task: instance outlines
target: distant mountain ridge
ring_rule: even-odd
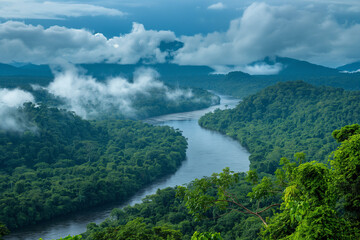
[[[122,75],[127,76],[132,75],[136,68],[143,67],[148,67],[153,68],[158,71],[162,75],[166,76],[173,75],[182,75],[186,76],[201,75],[207,75],[214,72],[213,68],[206,66],[179,65],[170,63],[152,64],[144,64],[142,63],[132,64],[98,63],[92,64],[77,64],[78,67],[84,68],[87,72],[96,77],[107,77],[117,75]],[[272,66],[276,64],[281,64],[282,68],[279,73],[273,75],[284,76],[333,76],[341,73],[339,71],[355,71],[360,69],[360,61],[342,66],[336,69],[323,66],[300,60],[284,57],[274,56],[276,57],[266,57],[262,60],[253,62],[248,66],[253,66],[261,64]],[[47,65],[41,65],[27,64],[22,66],[16,67],[9,64],[0,63],[0,76],[33,76],[52,77],[53,75],[49,66]],[[161,46],[162,50],[171,52],[176,50],[182,46],[180,42],[173,42],[169,43],[162,43]],[[239,73],[241,71],[235,71]]]
[[[52,76],[51,68],[47,65],[41,65],[27,64],[22,66],[16,67],[9,64],[0,63],[0,76],[35,76],[48,77]]]
[[[358,71],[360,70],[360,61],[358,61],[356,62],[350,63],[339,67],[337,68],[338,70],[351,72]]]
[[[249,95],[278,82],[302,80],[311,84],[338,87],[350,90],[360,90],[360,73],[347,74],[341,71],[348,71],[357,70],[360,63],[352,63],[336,69],[314,64],[308,62],[290,58],[275,56],[277,57],[267,57],[262,60],[252,62],[249,66],[261,65],[281,68],[277,75],[251,75],[247,73],[239,71],[231,72],[227,74],[214,74],[214,69],[207,66],[184,66],[170,63],[154,64],[141,64],[143,63],[125,65],[104,63],[84,64],[76,65],[85,70],[85,74],[88,74],[101,81],[105,80],[111,77],[121,76],[131,80],[135,70],[142,67],[155,69],[159,74],[159,80],[172,85],[186,87],[192,87],[213,90],[219,93],[226,94],[241,98]],[[20,67],[16,67],[6,64],[0,64],[0,87],[14,87],[32,84],[46,85],[50,83],[54,77],[48,65],[25,65]],[[161,45],[163,51],[172,52],[182,46],[180,42],[169,42]]]
[[[274,56],[276,57],[267,57],[260,61],[253,62],[253,63],[249,65],[254,65],[264,63],[268,65],[273,66],[276,64],[281,64],[282,68],[277,75],[284,76],[322,76],[335,75],[339,73],[339,70],[315,64],[305,61],[284,57]]]
[[[128,77],[132,75],[136,69],[143,67],[148,68],[152,68],[159,72],[161,76],[168,76],[173,75],[180,76],[208,75],[215,70],[207,66],[192,66],[188,65],[184,66],[169,63],[153,64],[125,64],[103,63],[95,63],[93,64],[81,64],[75,65],[85,70],[87,74],[93,75],[94,77],[105,78],[116,76],[124,76]],[[33,76],[52,77],[54,76],[49,65],[40,65],[28,64],[20,67],[16,67],[9,64],[0,63],[0,77],[13,76]]]
[[[294,81],[300,80],[318,86],[329,86],[346,89],[347,90],[360,90],[360,72],[351,74],[341,72],[339,69],[330,68],[314,64],[304,61],[283,57],[276,56],[272,58],[267,57],[262,60],[253,62],[248,66],[265,65],[274,66],[280,63],[282,67],[278,74],[274,75],[250,75],[240,71],[228,73],[221,82],[213,83],[213,88],[220,92],[242,98],[255,93],[266,87],[276,84],[277,82]]]

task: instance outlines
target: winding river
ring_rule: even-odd
[[[176,173],[158,180],[144,189],[140,191],[125,203],[105,205],[85,211],[75,213],[49,221],[43,222],[33,226],[29,226],[21,229],[4,238],[6,240],[37,240],[42,237],[45,240],[55,239],[69,235],[75,235],[86,231],[86,225],[91,222],[99,223],[109,216],[112,209],[140,203],[142,198],[150,194],[154,194],[159,189],[171,186],[182,185],[191,181],[196,178],[200,178],[204,176],[209,176],[214,172],[220,172],[223,168],[228,167],[234,171],[248,171],[249,167],[249,153],[237,142],[229,137],[220,134],[216,132],[201,128],[197,123],[198,119],[206,113],[212,111],[217,108],[233,108],[238,102],[238,100],[225,96],[221,96],[221,104],[217,106],[211,107],[203,110],[173,114],[147,119],[146,122],[158,125],[167,125],[181,130],[188,141],[187,158],[183,163]]]

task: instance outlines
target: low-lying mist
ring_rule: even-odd
[[[0,89],[0,130],[19,132],[32,128],[26,119],[26,116],[19,111],[18,112],[18,108],[22,106],[26,102],[34,102],[34,98],[32,94],[28,92],[18,89]]]
[[[22,131],[32,125],[26,121],[26,117],[18,108],[22,106],[25,102],[32,102],[38,104],[46,104],[47,106],[63,108],[73,112],[85,119],[142,119],[153,116],[177,112],[188,111],[203,108],[218,103],[219,99],[205,90],[180,88],[168,86],[159,80],[159,75],[155,70],[148,68],[139,68],[134,73],[132,79],[128,79],[121,77],[110,77],[105,80],[99,80],[90,75],[86,74],[85,70],[78,67],[66,65],[68,66],[53,69],[54,79],[48,86],[44,86],[32,85],[27,91],[19,89],[0,89],[0,112],[1,116],[0,125],[0,129],[14,131]]]

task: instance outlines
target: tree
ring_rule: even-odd
[[[223,240],[223,239],[220,234],[221,233],[217,233],[205,232],[201,233],[196,231],[191,238],[191,240]]]
[[[178,186],[178,196],[182,198],[185,202],[185,204],[191,214],[197,219],[198,219],[205,215],[211,209],[225,210],[224,214],[228,214],[233,211],[241,212],[241,213],[253,215],[260,219],[267,226],[266,220],[260,215],[265,211],[281,204],[273,204],[264,208],[259,208],[259,204],[257,210],[252,210],[243,204],[235,194],[231,192],[230,188],[239,182],[240,174],[229,170],[229,168],[225,168],[222,173],[214,173],[211,177],[207,177],[200,179],[195,179],[187,188],[182,186]],[[254,172],[250,172],[248,175],[252,180],[254,177]],[[264,178],[261,184],[264,185],[267,180]],[[262,195],[259,199],[263,197]]]
[[[315,161],[308,163],[300,164],[299,166],[287,168],[287,177],[281,170],[277,171],[277,176],[283,176],[288,182],[283,194],[283,202],[281,205],[281,212],[277,213],[270,221],[269,226],[263,229],[262,236],[267,239],[360,239],[359,225],[360,199],[359,195],[360,171],[360,126],[356,124],[354,125],[346,126],[339,130],[335,130],[332,135],[337,141],[341,142],[341,146],[332,154],[333,158],[330,162],[332,167],[330,170],[327,165]],[[341,198],[345,198],[345,202],[344,207],[347,213],[342,215],[338,210],[342,203]]]
[[[8,235],[10,232],[9,230],[4,224],[0,223],[0,239],[2,239],[2,236]]]
[[[104,231],[96,232],[92,235],[92,239],[101,240],[115,239],[122,240],[132,240],[130,239],[136,240],[140,239],[147,240],[180,240],[182,236],[179,230],[174,230],[170,228],[165,226],[155,227],[151,227],[150,225],[143,222],[143,218],[137,218],[131,221],[130,221],[124,225],[120,225],[116,227],[107,227]]]
[[[339,130],[334,131],[333,135],[337,141],[341,142],[341,146],[333,153],[333,158],[331,161],[331,165],[334,172],[334,187],[338,192],[338,193],[344,197],[345,201],[345,208],[347,216],[348,217],[358,222],[360,221],[360,125],[354,124],[355,125],[346,126]]]
[[[289,182],[283,193],[283,201],[279,212],[269,221],[269,225],[264,228],[261,235],[266,239],[353,239],[350,234],[349,223],[344,219],[338,218],[335,208],[337,198],[331,187],[331,173],[329,168],[324,164],[313,161],[308,163],[300,164],[292,170],[291,177]]]

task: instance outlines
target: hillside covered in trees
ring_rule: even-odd
[[[174,172],[185,157],[187,142],[180,132],[176,131],[169,127],[152,126],[144,123],[127,120],[111,120],[91,122],[82,119],[73,113],[55,108],[50,108],[44,105],[35,105],[27,102],[23,107],[17,110],[28,120],[31,127],[22,132],[0,131],[0,221],[12,229],[71,212],[115,200],[124,200],[142,187],[150,183],[161,176]]]
[[[324,87],[316,87],[301,81],[295,81],[276,84],[244,99],[236,108],[222,111],[218,110],[213,113],[208,113],[199,120],[199,124],[203,127],[218,131],[237,139],[240,143],[248,149],[252,155],[250,156],[251,168],[263,172],[274,173],[278,166],[278,162],[281,157],[290,157],[297,152],[304,152],[309,160],[314,159],[326,163],[328,156],[338,145],[329,133],[345,125],[360,122],[360,91],[347,91],[338,88]]]

